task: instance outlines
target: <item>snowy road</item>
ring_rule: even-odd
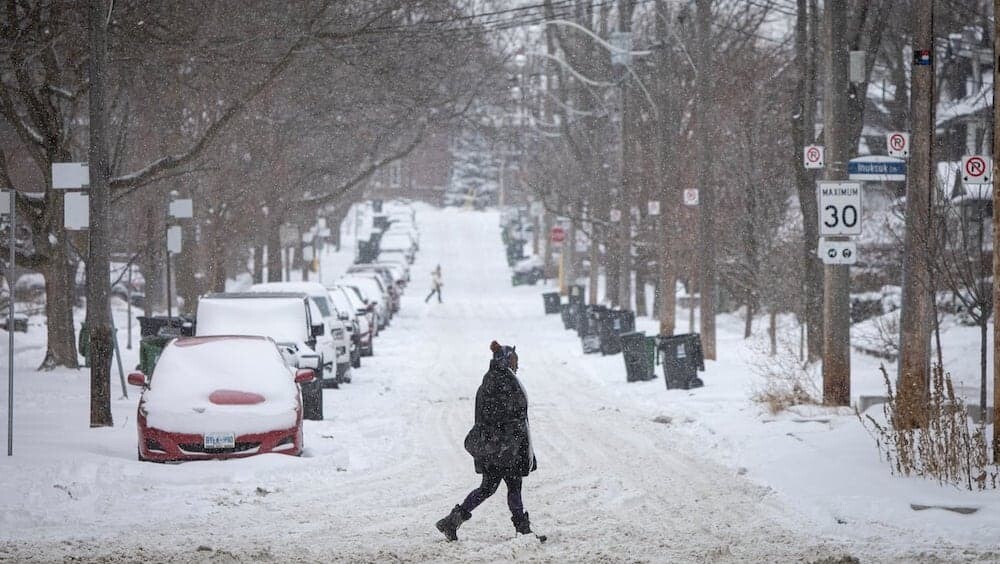
[[[697,422],[658,423],[627,394],[609,392],[606,380],[594,375],[592,357],[582,357],[575,337],[563,331],[557,316],[543,317],[539,288],[511,288],[494,214],[428,210],[420,214],[422,247],[400,315],[376,343],[376,353],[342,390],[326,392],[327,422],[307,422],[305,458],[271,455],[238,461],[164,465],[135,462],[134,399],[115,401],[115,429],[86,430],[86,377],[82,374],[43,376],[54,381],[24,384],[16,400],[34,409],[18,429],[33,440],[19,443],[19,457],[1,462],[0,560],[197,561],[353,562],[430,561],[494,562],[518,559],[540,562],[809,562],[852,554],[880,561],[938,561],[916,548],[912,554],[900,553],[875,536],[864,541],[811,534],[807,519],[794,513],[766,488],[698,455],[690,440],[679,438],[673,427]],[[502,487],[459,531],[460,543],[447,543],[432,525],[479,482],[461,442],[472,422],[474,393],[486,368],[491,339],[518,346],[540,469],[525,480],[525,504],[537,532],[550,536],[544,545],[529,537],[515,538]],[[442,265],[444,304],[424,303],[432,267]],[[662,379],[629,390],[662,393]]]

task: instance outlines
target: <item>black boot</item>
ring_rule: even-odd
[[[436,524],[436,528],[445,535],[449,541],[454,541],[458,540],[457,534],[457,530],[463,523],[471,518],[471,513],[463,509],[460,505],[456,505],[447,516],[440,520]]]
[[[526,534],[532,534],[532,531],[530,527],[529,515],[526,511],[518,515],[512,515],[511,520],[515,528],[517,533]]]

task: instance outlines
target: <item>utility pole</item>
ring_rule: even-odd
[[[713,360],[717,359],[715,318],[716,312],[716,281],[714,215],[714,190],[711,174],[699,188],[699,227],[698,242],[699,258],[700,328],[704,359]],[[709,163],[709,113],[714,111],[709,80],[711,69],[709,38],[712,0],[697,0],[698,56],[698,63],[696,83],[697,90],[695,116],[699,121],[697,129],[697,160],[701,163]]]
[[[620,108],[619,116],[620,122],[619,184],[620,194],[617,202],[621,210],[621,220],[618,226],[620,240],[619,279],[617,300],[622,309],[631,309],[632,294],[631,233],[632,229],[631,212],[633,191],[630,180],[629,127],[627,105],[627,80],[628,68],[631,63],[631,21],[637,0],[619,0],[619,30],[612,43],[616,47],[627,52],[612,53],[612,64],[616,73],[615,80],[619,86]]]
[[[917,0],[913,6],[913,59],[911,82],[911,102],[912,144],[908,185],[906,196],[903,277],[898,394],[903,425],[909,429],[921,426],[929,379],[930,340],[932,324],[931,297],[933,292],[928,274],[932,240],[931,203],[934,176],[933,147],[935,119],[934,102],[934,82],[935,78],[933,20],[933,0]]]
[[[1000,248],[1000,217],[1000,192],[996,188],[996,171],[997,164],[1000,160],[1000,110],[997,106],[997,102],[1000,98],[997,94],[1000,89],[995,77],[993,84],[994,98],[994,128],[992,138],[992,148],[994,168],[993,213],[993,303],[994,337],[994,414],[992,444],[993,462],[1000,462],[1000,353],[1000,333],[996,332],[997,321],[1000,317],[1000,258],[997,253]],[[997,19],[997,14],[1000,14],[1000,0],[994,0],[994,58],[1000,64],[1000,23]],[[1000,68],[999,64],[994,68]]]
[[[852,151],[848,143],[848,79],[849,57],[846,35],[848,2],[844,0],[832,0],[827,2],[824,10],[825,36],[827,41],[824,98],[824,143],[826,147],[826,165],[823,176],[825,181],[847,180],[847,167]],[[823,378],[823,402],[829,405],[850,405],[850,340],[849,265],[824,265],[824,326],[822,374]]]
[[[105,0],[90,0],[88,13],[90,46],[89,85],[89,183],[89,257],[87,263],[87,322],[90,333],[91,385],[90,427],[113,426],[113,420],[110,405],[110,381],[114,334],[111,323],[109,298],[110,290],[110,213],[109,163],[107,151],[107,130],[104,89],[106,72],[106,28],[107,8]]]

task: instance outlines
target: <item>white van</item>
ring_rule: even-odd
[[[327,334],[325,339],[318,339],[318,343],[321,348],[325,348],[325,341],[330,341],[329,346],[332,352],[329,357],[336,358],[335,381],[339,383],[350,382],[351,378],[351,357],[352,335],[343,321],[339,318],[335,307],[326,288],[318,282],[271,282],[267,283],[254,284],[249,290],[253,292],[288,292],[305,293],[310,299],[327,326]]]

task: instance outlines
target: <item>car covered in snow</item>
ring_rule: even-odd
[[[287,366],[275,342],[271,338],[250,336],[213,336],[209,337],[185,337],[173,340],[165,347],[152,375],[135,372],[128,375],[128,383],[143,388],[138,407],[138,460],[162,462],[243,457],[266,453],[301,454],[303,446],[301,386],[314,381],[315,374],[312,368],[293,369]]]
[[[388,326],[391,314],[390,306],[386,293],[381,284],[372,277],[362,274],[352,274],[343,277],[337,281],[338,285],[353,288],[364,301],[367,306],[374,309],[376,322],[379,329],[383,329]]]
[[[316,381],[303,387],[304,418],[318,420],[323,419],[323,377],[328,375],[335,385],[335,377],[332,371],[327,370],[327,365],[333,362],[333,352],[321,347],[318,339],[325,334],[326,325],[305,293],[210,293],[200,298],[197,311],[196,336],[249,335],[269,337],[276,342],[288,366],[317,368]]]
[[[307,294],[315,308],[313,315],[322,317],[327,326],[327,330],[325,335],[317,339],[319,346],[331,349],[336,358],[335,381],[339,383],[350,382],[352,335],[345,321],[339,317],[326,288],[319,282],[297,281],[275,282],[254,284],[250,287],[250,291],[267,293],[280,292],[301,292]]]
[[[354,312],[359,326],[358,338],[361,356],[374,356],[374,338],[378,333],[378,324],[374,306],[367,305],[361,296],[353,287],[338,285],[333,285],[328,288],[336,301],[340,302],[341,296]],[[339,291],[340,297],[335,293]]]

